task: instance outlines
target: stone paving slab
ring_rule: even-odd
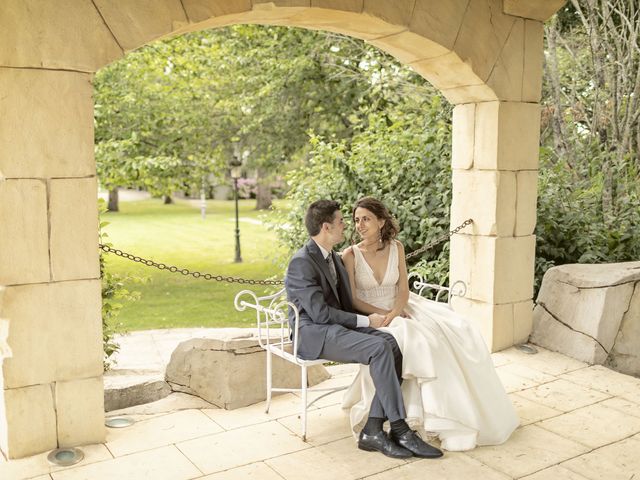
[[[470,457],[463,453],[448,453],[442,458],[433,460],[425,459],[412,462],[400,467],[388,470],[368,478],[368,480],[408,480],[423,479],[453,480],[468,479],[497,480],[510,480],[510,477]]]
[[[530,425],[517,429],[504,445],[480,447],[465,453],[469,456],[496,470],[504,473],[513,478],[518,478],[554,465],[589,451],[589,448],[576,442],[541,428],[536,425]]]
[[[255,463],[213,474],[201,477],[202,480],[244,480],[248,479],[261,480],[282,480],[282,477],[266,464],[262,462]]]
[[[52,476],[53,480],[102,480],[125,479],[182,480],[192,479],[203,475],[175,446],[172,445],[115,458],[101,463],[96,463],[53,473]]]
[[[522,396],[517,393],[512,393],[509,396],[513,404],[520,419],[520,425],[523,426],[553,417],[563,414],[563,412],[533,401]]]
[[[99,480],[108,478],[177,480],[188,479],[230,480],[247,478],[289,480],[322,478],[394,480],[422,478],[443,479],[480,478],[484,480],[583,480],[640,478],[640,380],[597,366],[589,366],[542,348],[537,355],[527,355],[513,348],[492,355],[495,363],[521,419],[521,426],[504,445],[477,448],[465,453],[446,452],[443,458],[435,460],[391,460],[379,454],[359,451],[350,432],[348,416],[340,407],[342,394],[334,394],[322,400],[308,412],[308,443],[300,439],[300,398],[292,393],[275,397],[269,414],[264,413],[264,402],[234,411],[215,409],[184,394],[116,412],[132,416],[138,422],[125,429],[109,430],[106,444],[83,446],[85,461],[66,469],[48,464],[45,453],[24,459],[8,461],[0,457],[0,479]],[[347,385],[356,373],[358,367],[341,365],[329,368],[335,376],[320,386]],[[166,344],[172,341],[167,333],[158,333]],[[138,337],[131,346],[138,347],[143,343]],[[182,340],[189,332],[179,332]]]
[[[557,376],[572,371],[584,368],[588,366],[587,364],[562,354],[541,348],[537,348],[538,353],[534,355],[527,354],[514,348],[505,350],[491,354],[496,367],[510,363],[514,363],[524,365],[550,375]]]
[[[366,455],[364,461],[361,454],[365,453],[353,448],[352,443],[335,456],[328,450],[321,448],[313,448],[274,458],[266,461],[268,465],[286,479],[322,480],[331,479],[354,480],[369,474],[376,473],[383,469],[395,466],[391,459],[387,462],[385,456],[383,461],[386,465],[367,463],[371,455]]]
[[[600,403],[607,407],[612,408],[621,412],[627,415],[635,417],[640,417],[640,407],[639,403],[634,402],[624,397],[615,397],[604,401]]]
[[[226,430],[230,430],[260,423],[268,422],[292,415],[299,415],[301,411],[301,398],[290,393],[276,396],[272,399],[269,412],[265,414],[266,402],[261,402],[250,406],[232,410],[227,410],[215,408],[204,409],[203,412]],[[312,405],[308,411],[308,413],[318,408]]]
[[[106,446],[113,455],[117,457],[197,438],[224,431],[221,427],[199,410],[185,410],[137,422],[126,428],[116,428],[108,429]]]
[[[591,480],[628,480],[640,477],[640,440],[637,436],[603,447],[581,456],[564,462],[560,465]]]
[[[319,480],[330,479],[338,479],[351,480],[361,478],[407,464],[405,460],[392,459],[375,453],[361,451],[354,447],[354,441],[350,438],[328,443],[316,448],[304,450],[264,461],[284,478],[289,479]]]
[[[555,465],[555,466],[542,470],[536,473],[522,478],[524,480],[588,480],[587,478],[564,467],[559,465]]]
[[[563,379],[560,379],[541,385],[537,387],[525,390],[518,394],[530,400],[544,405],[557,410],[567,412],[610,398],[607,394],[581,386]]]
[[[640,379],[613,371],[601,365],[596,365],[581,369],[564,374],[559,377],[590,389],[599,391],[614,396],[629,394],[633,395],[640,394]]]
[[[528,380],[527,384],[527,388],[531,386],[535,386],[555,380],[555,377],[540,370],[521,363],[510,363],[498,368],[498,372],[508,372],[513,375]]]
[[[337,406],[333,406],[307,412],[307,443],[313,446],[317,446],[340,439],[352,436],[349,420],[347,413]],[[301,421],[298,415],[294,415],[279,419],[278,422],[286,427],[294,434],[301,435]]]
[[[311,447],[288,429],[276,422],[269,422],[245,427],[176,444],[177,448],[195,464],[203,473],[208,474],[283,455]]]
[[[21,459],[13,460],[4,463],[0,463],[0,477],[2,480],[25,479],[43,475],[47,475],[52,472],[65,470],[65,468],[50,464],[47,460],[48,451],[37,455]],[[107,448],[102,444],[84,446],[81,448],[84,454],[84,459],[81,465],[89,465],[114,458]]]
[[[634,417],[600,404],[595,404],[540,422],[538,425],[565,438],[570,439],[592,448],[598,448],[624,439],[640,432],[640,418]]]

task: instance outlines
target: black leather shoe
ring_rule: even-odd
[[[363,432],[360,433],[358,444],[359,449],[367,451],[378,451],[391,458],[409,458],[413,456],[412,452],[400,446],[391,440],[385,431],[381,431],[374,435],[369,435]]]
[[[405,449],[413,453],[414,456],[424,458],[438,458],[443,456],[443,452],[435,447],[434,447],[423,441],[415,431],[411,430],[396,438],[393,434],[390,434],[390,439]]]

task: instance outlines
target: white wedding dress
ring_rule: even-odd
[[[411,293],[406,311],[410,318],[396,317],[389,326],[382,329],[391,333],[396,339],[403,354],[403,378],[402,389],[408,422],[411,426],[425,431],[428,436],[438,436],[443,449],[451,451],[471,450],[477,445],[495,445],[506,441],[519,424],[519,419],[496,373],[488,350],[479,332],[466,319],[449,309],[446,304],[438,303]],[[396,296],[399,274],[397,245],[392,242],[385,276],[379,285],[361,251],[354,245],[356,297],[376,307],[391,310]],[[361,429],[366,420],[375,390],[367,366],[363,365],[344,397],[343,408],[350,409],[351,426],[355,435]]]

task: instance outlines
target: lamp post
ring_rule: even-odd
[[[235,215],[236,226],[235,231],[235,256],[234,263],[242,263],[240,244],[239,213],[238,204],[238,180],[241,175],[241,171],[242,163],[238,157],[234,155],[232,160],[230,163],[230,174],[234,184]]]

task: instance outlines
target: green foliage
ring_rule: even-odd
[[[356,132],[349,142],[330,142],[315,136],[311,138],[310,160],[305,167],[291,172],[286,179],[291,187],[287,197],[293,208],[278,219],[291,227],[277,231],[281,240],[285,243],[290,253],[302,245],[307,236],[301,221],[307,205],[318,198],[332,198],[342,203],[346,219],[351,217],[351,207],[358,198],[367,195],[375,196],[384,202],[397,219],[401,227],[400,239],[405,245],[407,252],[414,250],[445,232],[449,227],[449,207],[451,199],[451,182],[450,155],[451,131],[449,122],[450,110],[439,95],[434,95],[413,106],[402,103],[383,112],[372,112],[361,130]],[[425,254],[417,267],[435,280],[445,282],[448,276],[448,253],[445,245],[441,244]],[[349,244],[350,235],[357,242],[356,235],[349,229],[344,247]]]
[[[102,314],[103,348],[104,353],[103,366],[105,371],[111,368],[114,362],[111,357],[119,350],[119,345],[114,338],[114,334],[124,332],[121,323],[115,323],[121,310],[126,303],[138,300],[140,296],[140,292],[132,291],[125,287],[125,283],[133,284],[137,282],[143,282],[142,278],[129,275],[122,275],[108,271],[105,267],[104,254],[101,250],[99,259],[102,284]],[[100,243],[111,246],[106,240],[108,236],[103,229],[110,223],[101,220],[99,226],[99,237]],[[99,210],[100,216],[106,212],[106,205],[104,200],[99,200]]]
[[[200,187],[203,177],[208,183],[219,184],[233,155],[241,155],[245,160],[245,166],[267,177],[306,150],[306,131],[310,129],[327,136],[345,138],[352,127],[349,118],[357,108],[370,86],[365,77],[350,75],[350,60],[361,55],[363,61],[372,49],[363,49],[363,44],[341,36],[292,28],[240,25],[232,27],[191,33],[145,46],[97,73],[95,81],[95,121],[96,155],[101,183],[106,187],[129,186],[151,188],[158,193],[170,193],[172,189]]]
[[[544,273],[552,266],[570,263],[607,263],[637,260],[640,256],[640,188],[637,182],[638,174],[630,163],[625,170],[616,172],[617,194],[613,207],[615,215],[603,207],[604,182],[601,167],[603,159],[597,156],[597,146],[592,151],[595,155],[582,155],[571,169],[548,148],[543,148],[541,154],[537,227],[536,278],[536,291],[539,287]]]

